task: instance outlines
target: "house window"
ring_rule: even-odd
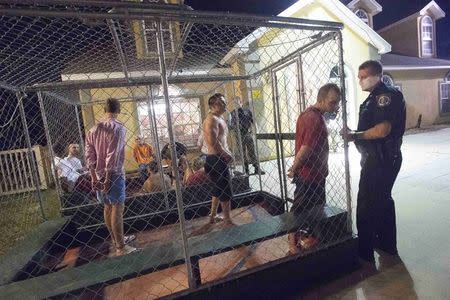
[[[149,20],[134,20],[130,22],[132,31],[134,35],[136,50],[136,55],[138,59],[153,59],[158,58],[157,27],[158,22]],[[167,58],[173,58],[180,39],[180,22],[174,21],[161,21],[162,33],[165,54]],[[169,2],[166,0],[140,0],[137,2],[147,2],[163,4]],[[178,52],[178,56],[181,57],[182,53],[181,48]],[[127,0],[131,2],[136,0]]]
[[[421,26],[422,46],[422,54],[425,55],[432,55],[433,53],[433,22],[430,16],[424,16],[421,21]]]
[[[157,37],[156,22],[148,21],[142,21],[145,42],[144,42],[146,49],[146,55],[153,56],[158,54],[157,43]],[[173,33],[172,22],[162,22],[162,32],[164,44],[164,50],[166,54],[173,54],[175,50],[174,44]]]
[[[382,81],[386,86],[393,87],[399,90],[400,91],[402,91],[402,86],[396,83],[395,82],[393,78],[390,74],[383,74],[382,79]]]
[[[449,72],[444,79],[444,81],[440,83],[440,112],[443,113],[450,113],[450,72]]]
[[[369,25],[369,19],[368,15],[366,11],[362,9],[359,9],[355,11],[356,16],[360,18],[362,21],[368,25]]]
[[[197,143],[198,134],[201,124],[200,102],[198,98],[185,99],[183,98],[171,98],[172,108],[172,120],[173,130],[176,141],[184,144],[188,147],[196,147]],[[155,122],[156,124],[158,138],[158,142],[163,145],[169,142],[168,125],[166,115],[166,105],[164,100],[157,99],[154,103]],[[149,112],[147,103],[146,102],[138,104],[138,115],[140,127],[140,134],[147,140],[154,144],[153,136],[151,131],[152,125],[149,118]]]

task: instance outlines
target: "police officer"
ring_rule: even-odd
[[[371,92],[360,107],[358,127],[356,131],[345,130],[344,137],[347,141],[353,141],[361,155],[361,171],[357,201],[357,227],[359,239],[359,254],[362,259],[370,262],[374,261],[374,248],[380,249],[392,255],[397,255],[395,208],[392,196],[392,188],[401,166],[402,160],[401,148],[402,140],[405,129],[406,114],[405,103],[402,93],[396,89],[385,85],[381,80],[382,74],[382,65],[377,61],[369,60],[360,65],[358,75],[360,85],[363,91]]]
[[[240,135],[242,146],[245,173],[249,175],[249,161],[254,167],[254,174],[259,174],[263,175],[266,173],[260,167],[258,159],[256,155],[255,146],[253,139],[251,130],[253,122],[254,122],[252,112],[247,108],[242,107],[242,102],[240,98],[236,96],[235,101],[237,108],[230,113],[230,122],[229,126],[233,131],[234,129],[236,136],[237,141],[239,132]]]

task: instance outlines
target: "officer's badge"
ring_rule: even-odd
[[[391,102],[391,98],[390,96],[386,94],[383,94],[376,97],[378,107],[384,107],[388,106]]]

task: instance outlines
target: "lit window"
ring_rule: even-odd
[[[430,16],[424,16],[421,21],[422,50],[422,54],[425,55],[432,55],[433,53],[433,22]]]
[[[146,51],[147,55],[155,55],[158,53],[157,44],[157,40],[156,36],[157,32],[156,27],[156,23],[151,21],[147,22],[142,21],[144,32]],[[162,32],[164,44],[164,49],[166,53],[172,53],[175,51],[174,46],[172,24],[171,22],[162,22]]]
[[[181,97],[175,96],[169,91],[172,110],[172,120],[173,130],[176,141],[184,144],[188,147],[195,147],[197,143],[198,131],[201,125],[201,121],[200,102],[198,98],[194,98],[186,99]],[[156,96],[154,102],[154,107],[153,107],[155,118],[154,122],[156,126],[158,138],[158,142],[163,145],[169,142],[168,125],[166,115],[166,107],[165,100],[160,96]],[[149,119],[149,109],[146,101],[138,104],[138,115],[140,127],[140,133],[145,139],[155,143],[153,138],[151,116]]]
[[[450,113],[450,72],[449,72],[444,79],[444,81],[439,83],[440,87],[440,112],[443,113]]]
[[[359,9],[355,11],[356,16],[358,16],[362,21],[368,25],[369,25],[369,18],[367,12],[362,9]]]
[[[156,26],[157,22],[149,20],[137,20],[131,21],[131,25],[135,40],[136,46],[136,54],[139,59],[154,58],[158,58],[157,37],[157,28]],[[161,22],[164,51],[167,58],[173,58],[180,38],[180,23],[173,21],[163,21]],[[145,0],[145,2],[160,3],[167,3],[167,0]],[[178,54],[180,58],[182,55],[181,51]]]

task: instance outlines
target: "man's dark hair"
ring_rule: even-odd
[[[208,102],[208,106],[211,108],[217,101],[222,100],[221,98],[225,96],[224,95],[220,93],[217,93],[213,95],[209,98]]]
[[[366,69],[368,70],[371,75],[381,75],[383,71],[383,68],[380,62],[375,60],[370,60],[366,61],[359,66],[359,70]]]
[[[105,107],[104,108],[106,113],[120,113],[120,103],[117,99],[113,98],[108,98],[105,103]]]
[[[175,149],[177,158],[179,158],[183,155],[186,155],[187,153],[187,146],[179,142],[175,142]],[[161,158],[163,159],[167,159],[171,160],[172,159],[170,145],[169,143],[165,145],[161,151]]]
[[[341,95],[341,91],[338,85],[333,83],[329,83],[324,85],[319,89],[317,96],[317,99],[319,100],[326,99],[324,98],[328,95],[329,91],[333,90],[339,95]]]
[[[53,152],[56,157],[63,158],[65,154],[65,147],[59,142],[55,142],[57,143],[53,144]]]
[[[150,162],[148,166],[148,170],[154,173],[158,173],[159,171],[159,166],[157,162],[155,161],[151,161],[153,162]]]

